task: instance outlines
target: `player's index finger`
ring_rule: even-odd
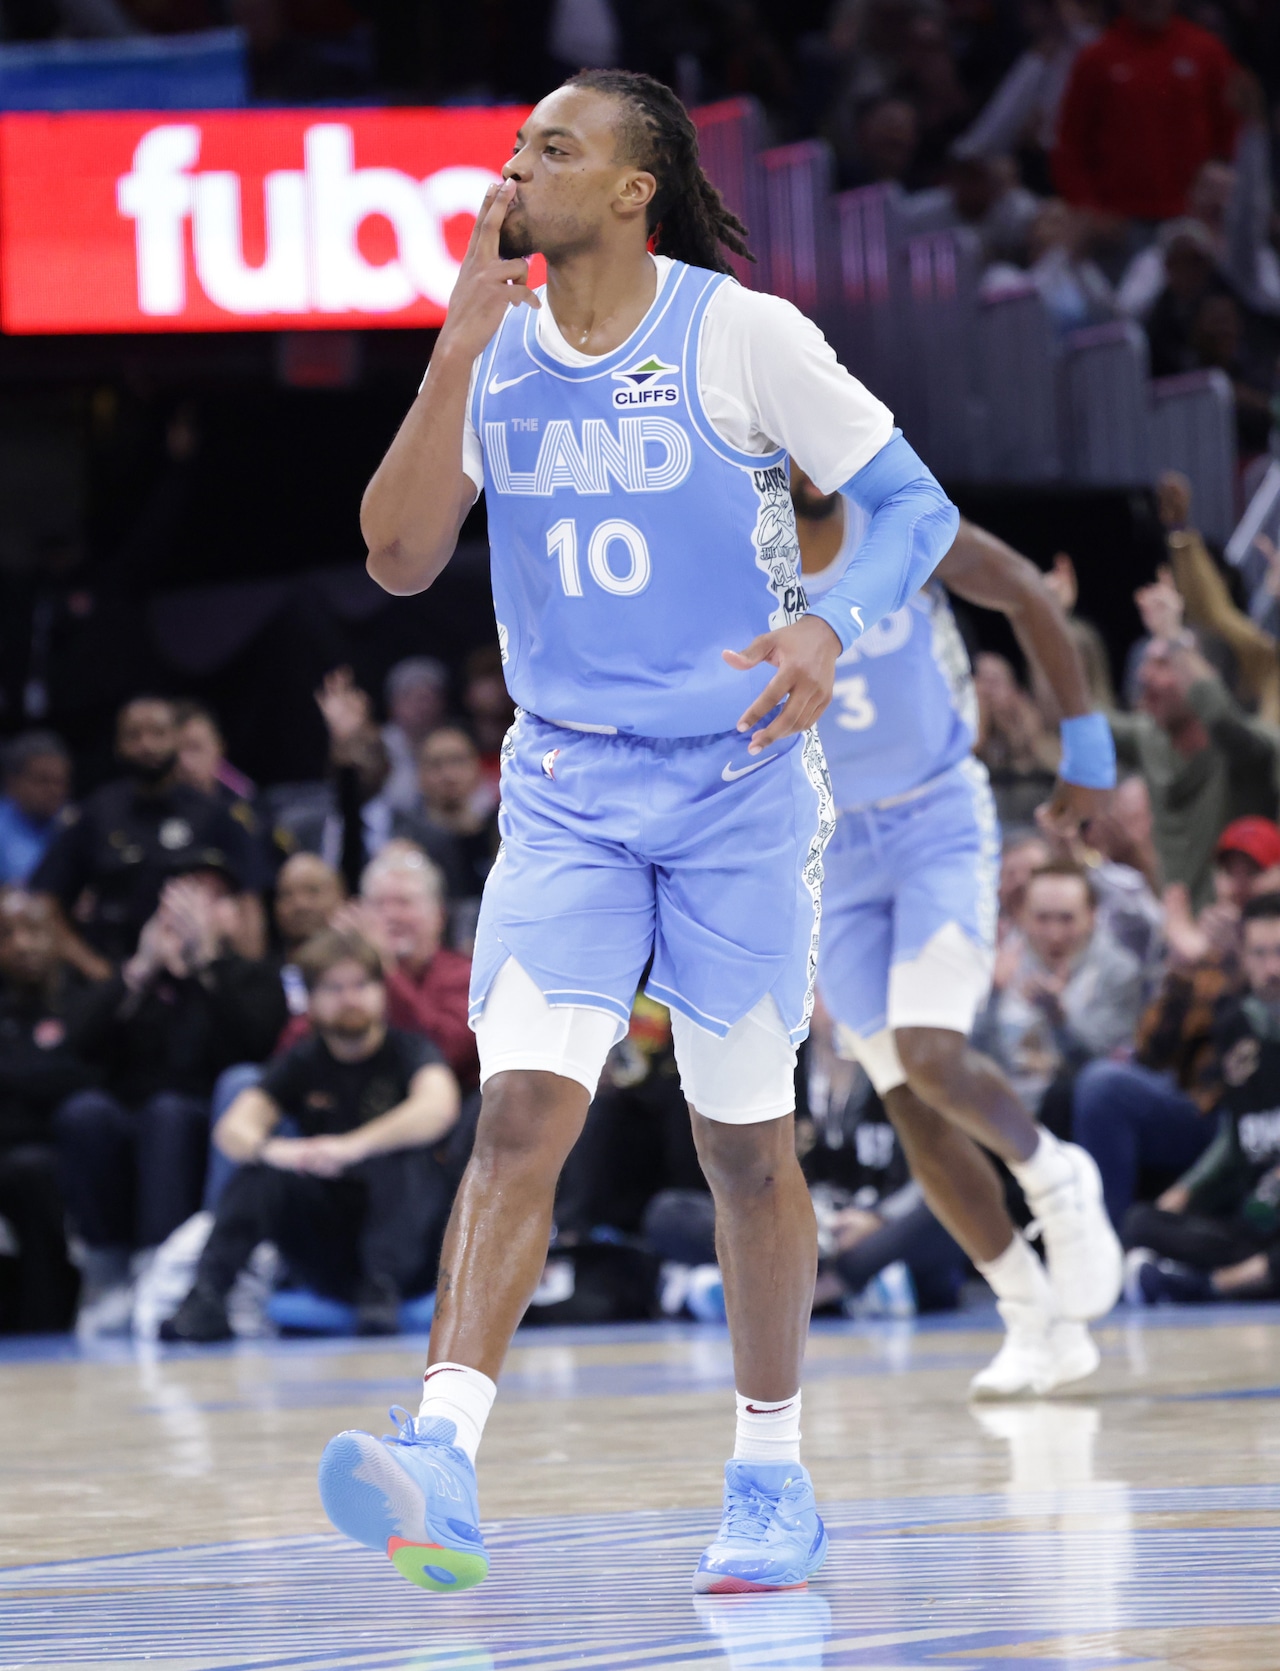
[[[468,245],[468,254],[472,253],[476,248],[481,236],[483,226],[491,208],[494,199],[501,186],[501,181],[492,183],[486,190],[482,203],[476,215]]]
[[[510,200],[505,189],[509,182],[503,180],[484,210],[481,219],[477,224],[478,242],[486,256],[493,258],[498,255],[500,231]]]

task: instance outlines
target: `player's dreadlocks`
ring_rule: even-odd
[[[655,252],[689,264],[717,271],[730,271],[725,249],[749,260],[755,259],[747,245],[748,228],[729,210],[699,164],[697,132],[683,104],[669,87],[646,74],[612,69],[579,71],[567,84],[614,97],[623,107],[625,113],[619,148],[657,179],[657,190],[647,214]]]

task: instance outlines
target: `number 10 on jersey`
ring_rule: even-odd
[[[646,588],[651,577],[651,560],[647,543],[641,530],[622,519],[609,519],[596,525],[587,540],[586,553],[587,568],[594,582],[603,590],[617,596],[634,596]],[[579,535],[576,519],[566,518],[554,524],[547,532],[547,555],[558,560],[562,588],[567,598],[584,596],[579,551]],[[614,548],[621,546],[625,552],[625,569],[621,565],[621,553],[615,556]]]

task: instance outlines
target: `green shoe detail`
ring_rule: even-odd
[[[387,1543],[387,1555],[401,1576],[416,1586],[439,1593],[448,1593],[466,1590],[478,1584],[487,1576],[489,1565],[487,1556],[447,1549],[440,1546],[418,1544],[393,1536]]]

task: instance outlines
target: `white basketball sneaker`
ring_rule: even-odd
[[[1101,1356],[1085,1325],[1056,1318],[1042,1306],[1024,1301],[1005,1300],[996,1303],[1007,1330],[1005,1341],[991,1363],[974,1376],[970,1384],[970,1397],[979,1400],[998,1400],[1042,1396],[1062,1386],[1083,1379],[1097,1370]]]
[[[1058,1184],[1027,1199],[1043,1236],[1047,1264],[1061,1318],[1081,1323],[1109,1313],[1121,1295],[1124,1275],[1124,1253],[1104,1206],[1100,1174],[1091,1156],[1077,1145],[1062,1142],[1058,1147],[1071,1168]]]

